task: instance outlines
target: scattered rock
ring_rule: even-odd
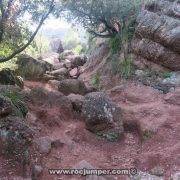
[[[24,122],[24,119],[17,117],[8,116],[8,117],[1,119],[0,124],[0,153],[1,153],[9,158],[9,157],[12,158],[20,163],[20,165],[24,166],[29,163],[29,148],[31,144],[33,138],[33,134],[35,133],[29,126],[28,124]]]
[[[80,70],[76,67],[77,68],[72,69],[69,73],[72,78],[78,78],[80,74],[79,71]]]
[[[11,102],[7,99],[4,98],[6,97],[0,96],[0,115],[1,119],[3,117],[5,117],[12,113],[12,107]]]
[[[83,160],[77,164],[72,168],[75,169],[85,169],[83,168],[88,169],[96,169],[96,168],[86,161],[84,160]],[[93,175],[87,175],[86,178],[86,180],[107,180],[101,176]]]
[[[137,175],[133,176],[130,177],[129,180],[163,180],[163,177],[159,177],[157,176],[151,175],[147,173],[139,171]]]
[[[87,59],[87,57],[85,56],[75,55],[73,56],[68,56],[67,58],[72,62],[72,66],[75,67],[82,66],[86,63]]]
[[[141,77],[145,75],[145,72],[142,70],[137,70],[136,69],[135,74],[137,77]]]
[[[43,81],[48,81],[56,79],[56,77],[52,75],[46,74],[44,74],[42,78]]]
[[[176,172],[173,176],[172,174],[172,180],[179,180],[180,178],[180,172]]]
[[[72,68],[72,64],[70,60],[66,59],[63,61],[65,67],[68,69],[71,69]]]
[[[68,75],[69,74],[67,69],[63,67],[64,68],[60,68],[60,69],[49,72],[50,75],[55,76],[63,76],[67,77]]]
[[[116,134],[119,136],[118,137],[123,134],[123,125],[121,113],[121,109],[118,107],[113,103],[110,100],[105,93],[99,92],[93,92],[95,93],[90,93],[85,96],[85,100],[83,104],[82,112],[84,116],[86,119],[86,125],[87,129],[93,132],[98,133],[96,132],[101,132],[109,134]]]
[[[60,54],[60,60],[64,60],[67,56],[71,56],[74,55],[73,51],[67,50],[66,50]]]
[[[57,70],[65,67],[64,63],[60,62],[58,63],[56,63],[53,67],[54,70]]]
[[[180,88],[177,89],[173,92],[166,95],[165,100],[167,103],[175,105],[180,105]]]
[[[60,148],[64,146],[64,143],[59,139],[55,139],[57,140],[52,140],[51,144],[52,148],[56,148],[56,149]]]
[[[43,171],[43,167],[39,165],[33,165],[32,169],[32,173],[31,176],[32,180],[38,180],[41,175],[42,175]]]
[[[158,166],[154,167],[154,168],[150,170],[150,174],[157,176],[163,176],[165,171],[164,170],[161,166]]]
[[[76,94],[85,95],[87,91],[86,87],[83,81],[82,81],[75,79],[65,79],[67,80],[60,81],[58,88],[59,91],[66,95],[73,94],[71,93]]]
[[[18,70],[17,68],[16,73],[26,79],[32,80],[42,78],[46,71],[51,71],[53,69],[53,65],[47,62],[42,60],[38,60],[31,57],[27,55],[20,55],[17,60]]]
[[[82,110],[82,106],[85,99],[84,96],[76,94],[71,94],[69,95],[68,96],[68,97],[70,100],[72,104],[74,111],[79,112],[83,111]]]
[[[37,139],[34,141],[38,150],[41,154],[49,154],[51,150],[51,146],[52,140],[48,137],[42,137],[38,139]]]
[[[171,76],[170,77],[163,80],[162,83],[164,85],[170,85],[168,86],[172,85],[171,86],[179,87],[180,85],[180,72],[175,72],[171,73]]]
[[[5,85],[16,85],[20,87],[21,88],[25,87],[24,86],[23,78],[22,78],[19,76],[15,76],[13,71],[7,68],[6,69],[2,69],[0,72],[0,84]]]
[[[60,81],[56,80],[51,80],[47,82],[49,83],[47,84],[49,84],[56,90],[58,90],[58,88]]]

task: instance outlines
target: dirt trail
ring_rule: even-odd
[[[63,179],[67,180],[86,179],[85,177],[76,176],[50,175],[48,169],[65,169],[74,168],[77,164],[83,160],[91,164],[94,168],[111,169],[129,169],[135,167],[139,170],[146,172],[150,172],[151,170],[160,166],[164,171],[164,179],[169,180],[171,175],[180,170],[180,106],[169,104],[164,100],[165,95],[149,87],[135,84],[131,82],[127,83],[125,86],[121,86],[107,92],[110,97],[117,105],[121,107],[124,120],[126,123],[124,136],[117,141],[111,142],[101,138],[86,129],[83,117],[71,110],[67,101],[63,102],[64,95],[58,94],[60,104],[58,104],[55,94],[57,93],[51,86],[45,83],[38,82],[26,81],[25,84],[25,89],[32,89],[36,87],[40,87],[46,89],[52,95],[42,99],[33,98],[36,99],[28,103],[30,117],[29,115],[27,120],[31,127],[35,130],[34,137],[35,140],[41,137],[48,137],[54,142],[58,142],[57,147],[52,147],[50,151],[47,155],[42,155],[34,149],[31,149],[31,158],[34,163],[43,166],[43,174],[40,180]],[[0,171],[1,177],[8,176],[7,180],[14,180],[13,178],[17,176],[16,180],[20,180],[19,176],[22,175],[20,167],[16,165],[12,166],[4,159],[0,159]],[[112,178],[119,180],[129,180],[128,176],[115,176]],[[49,101],[51,105],[47,105]]]
[[[149,128],[155,130],[155,133],[149,138],[143,141],[138,132],[138,130],[133,132],[125,132],[124,137],[116,142],[110,142],[100,138],[96,135],[86,130],[83,118],[78,114],[71,112],[68,113],[72,114],[71,118],[65,115],[63,120],[60,120],[59,126],[54,126],[50,127],[42,123],[45,121],[38,120],[38,124],[41,129],[37,137],[47,136],[54,140],[59,140],[64,144],[60,147],[52,149],[49,155],[42,158],[36,157],[39,159],[36,161],[43,165],[44,170],[42,178],[44,180],[57,179],[85,179],[82,177],[60,176],[56,177],[49,174],[48,169],[72,168],[81,161],[84,160],[88,162],[95,167],[106,169],[113,169],[131,168],[135,167],[143,171],[148,171],[160,165],[165,171],[165,179],[169,179],[170,175],[180,169],[180,133],[180,106],[168,105],[164,100],[164,95],[146,86],[136,86],[135,84],[129,83],[124,91],[110,92],[109,94],[113,101],[117,103],[121,108],[126,110],[125,115],[127,120],[131,119],[139,119],[142,124],[142,128]],[[54,91],[49,85],[37,82],[25,82],[26,87],[31,88],[39,86],[47,89],[50,91]],[[128,179],[124,176],[117,176],[116,179]],[[32,112],[38,116],[39,111],[37,110]],[[145,94],[141,94],[144,90]]]

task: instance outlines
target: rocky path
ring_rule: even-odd
[[[63,108],[57,114],[57,109],[62,108],[56,105],[47,109],[46,106],[43,112],[41,107],[36,105],[37,101],[30,104],[31,113],[33,113],[36,118],[35,125],[39,132],[37,135],[37,139],[44,136],[47,141],[50,140],[51,144],[55,144],[55,146],[48,147],[48,153],[42,156],[36,156],[36,164],[40,164],[43,168],[43,174],[41,178],[46,180],[53,179],[85,179],[85,177],[72,176],[57,176],[49,175],[48,169],[52,169],[71,168],[76,167],[80,163],[82,167],[86,167],[88,163],[95,168],[111,169],[113,167],[114,169],[131,168],[135,167],[139,170],[148,172],[157,175],[164,175],[164,179],[169,179],[170,176],[179,170],[180,166],[179,158],[180,146],[179,142],[180,136],[179,137],[180,128],[179,117],[180,107],[166,102],[167,98],[171,95],[165,95],[151,88],[141,85],[138,86],[132,83],[128,83],[124,88],[120,87],[113,88],[112,90],[107,91],[107,93],[116,104],[122,108],[125,125],[125,132],[123,137],[117,141],[111,142],[96,135],[88,131],[85,126],[84,119],[81,115],[75,112],[66,111],[65,113]],[[47,89],[51,95],[47,97],[47,101],[40,103],[46,103],[51,96],[53,92],[56,92],[50,85],[37,82],[26,82],[25,86],[31,89],[38,86]],[[128,179],[127,176],[113,176],[112,179]],[[68,104],[64,105],[69,108]],[[148,178],[148,174],[144,177]]]

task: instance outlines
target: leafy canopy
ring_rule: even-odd
[[[66,13],[68,19],[72,21],[75,21],[82,24],[84,28],[86,28],[89,32],[95,36],[103,37],[107,38],[116,36],[116,34],[121,33],[126,27],[126,29],[133,25],[140,7],[141,1],[142,0],[75,0],[64,0],[64,8],[65,8],[67,12]]]

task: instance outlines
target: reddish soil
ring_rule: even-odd
[[[63,146],[56,148],[52,148],[51,152],[46,156],[39,155],[38,153],[32,156],[33,161],[42,165],[44,169],[43,173],[42,180],[61,179],[65,180],[74,179],[85,179],[85,177],[57,176],[49,175],[48,169],[72,168],[81,161],[85,160],[95,167],[106,169],[118,169],[135,167],[139,170],[148,172],[155,167],[160,166],[165,170],[164,178],[168,180],[170,179],[171,174],[180,170],[180,106],[171,105],[166,103],[164,100],[165,95],[149,87],[132,83],[127,83],[127,84],[112,91],[108,91],[108,94],[115,103],[122,108],[124,121],[127,122],[126,132],[122,138],[116,142],[110,142],[97,136],[86,130],[84,120],[80,115],[73,112],[66,112],[58,106],[55,106],[44,110],[49,111],[43,114],[42,110],[44,107],[37,106],[33,103],[28,103],[31,111],[37,119],[33,123],[31,118],[28,119],[32,125],[36,130],[35,138],[47,136],[55,140],[60,140],[63,144]],[[38,86],[43,87],[50,91],[54,91],[50,86],[44,83],[34,82],[26,82],[25,87],[31,89]],[[142,133],[146,130],[152,132],[151,137],[147,137],[147,139],[143,139],[145,135]],[[121,180],[128,179],[124,176],[116,176],[116,179]],[[1,172],[3,161],[0,161],[0,172]],[[48,120],[52,122],[49,126]],[[136,125],[131,128],[132,124]],[[63,119],[61,116],[63,113]]]

